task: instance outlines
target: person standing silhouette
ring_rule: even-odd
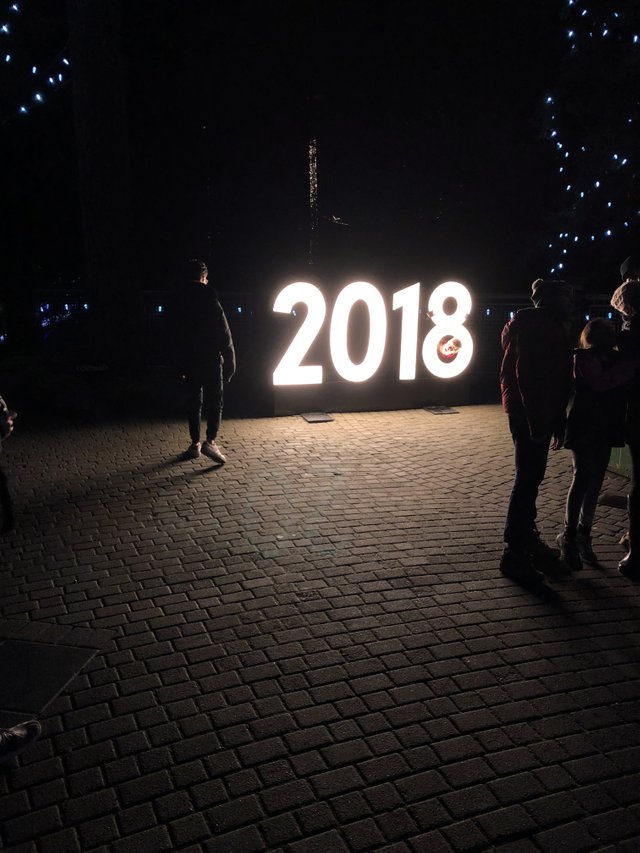
[[[501,339],[503,351],[500,378],[503,407],[507,415],[515,453],[515,476],[508,506],[504,532],[505,545],[500,564],[502,574],[524,585],[537,585],[543,581],[542,567],[545,574],[558,574],[562,569],[557,560],[558,552],[544,543],[536,526],[538,490],[545,474],[550,444],[553,439],[553,449],[559,449],[564,436],[566,412],[571,386],[571,366],[572,352],[568,331],[573,305],[572,289],[563,281],[538,279],[533,282],[531,298],[534,307],[521,310],[504,327]]]
[[[222,420],[224,383],[230,381],[236,370],[235,351],[227,319],[215,291],[208,283],[208,268],[202,260],[192,259],[187,262],[182,286],[176,292],[172,306],[175,354],[177,366],[186,383],[188,423],[191,443],[185,454],[186,458],[197,458],[202,453],[220,464],[226,463],[226,458],[216,442]],[[206,440],[202,444],[200,439],[203,408],[206,421]]]
[[[631,459],[631,477],[627,503],[629,528],[628,539],[628,554],[619,562],[619,570],[624,576],[640,581],[640,376],[637,371],[630,387],[625,428],[625,436]],[[618,337],[618,349],[623,357],[637,361],[640,359],[640,256],[630,256],[623,261],[620,270],[623,282],[612,295],[611,306],[621,314],[623,321],[622,329]]]

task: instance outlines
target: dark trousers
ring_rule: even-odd
[[[219,431],[222,417],[223,403],[223,386],[222,369],[219,364],[208,370],[200,370],[196,373],[187,374],[186,383],[189,430],[192,442],[200,442],[200,435],[201,421],[203,413],[207,423],[206,432],[207,441],[215,442]]]
[[[540,485],[545,475],[551,435],[547,436],[543,442],[532,442],[528,424],[525,418],[509,416],[509,426],[514,444],[515,456],[515,478],[509,502],[503,540],[511,547],[517,549],[526,549],[536,528],[536,519],[537,513],[536,502]]]
[[[567,497],[565,517],[565,532],[571,536],[576,534],[578,525],[589,530],[593,523],[599,495],[611,454],[611,447],[605,444],[597,443],[593,444],[585,443],[582,447],[579,443],[572,451],[573,471],[572,481]]]

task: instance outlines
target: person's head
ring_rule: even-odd
[[[620,273],[623,282],[630,281],[636,281],[640,280],[640,255],[631,255],[623,261],[620,267]]]
[[[206,284],[208,283],[208,270],[206,265],[202,260],[196,259],[189,259],[185,265],[185,276],[188,281]]]
[[[550,279],[536,279],[532,285],[531,300],[536,308],[544,308],[560,319],[569,319],[573,308],[573,288],[562,280]]]
[[[640,281],[632,278],[627,278],[614,292],[611,298],[610,303],[613,308],[620,313],[625,321],[640,314]]]
[[[579,345],[581,349],[610,350],[615,346],[616,338],[616,333],[614,325],[608,320],[604,318],[594,318],[587,323],[583,329],[580,336]]]

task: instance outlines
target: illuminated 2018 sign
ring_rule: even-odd
[[[363,382],[373,377],[383,360],[387,335],[387,314],[383,296],[375,286],[368,282],[358,281],[346,285],[337,296],[330,321],[330,352],[334,367],[340,376],[349,382]],[[473,355],[473,340],[464,323],[471,310],[471,298],[466,286],[450,280],[436,287],[429,298],[427,312],[434,325],[425,337],[422,347],[422,356],[425,367],[435,376],[448,379],[457,376],[467,368]],[[327,311],[325,298],[318,287],[305,281],[288,284],[278,293],[273,308],[274,312],[288,314],[299,304],[305,304],[308,309],[306,317],[274,371],[273,384],[277,386],[321,384],[323,380],[323,365],[303,365],[302,362],[322,328]],[[420,304],[420,282],[393,293],[392,308],[401,312],[399,380],[412,380],[416,378]],[[364,359],[354,364],[349,354],[348,335],[351,312],[358,301],[363,303],[369,315],[369,336]],[[452,299],[457,306],[453,313],[444,313],[444,303]]]

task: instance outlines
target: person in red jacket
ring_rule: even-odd
[[[535,307],[520,310],[504,328],[502,334],[503,357],[500,374],[503,407],[507,415],[515,452],[515,478],[509,502],[504,532],[505,547],[500,564],[501,573],[517,582],[536,585],[543,581],[541,566],[546,574],[558,573],[562,568],[556,559],[558,552],[543,543],[536,525],[538,491],[545,474],[550,444],[556,449],[560,449],[564,436],[567,406],[571,389],[572,350],[569,331],[573,304],[572,288],[563,281],[538,279],[533,282],[531,299]]]

